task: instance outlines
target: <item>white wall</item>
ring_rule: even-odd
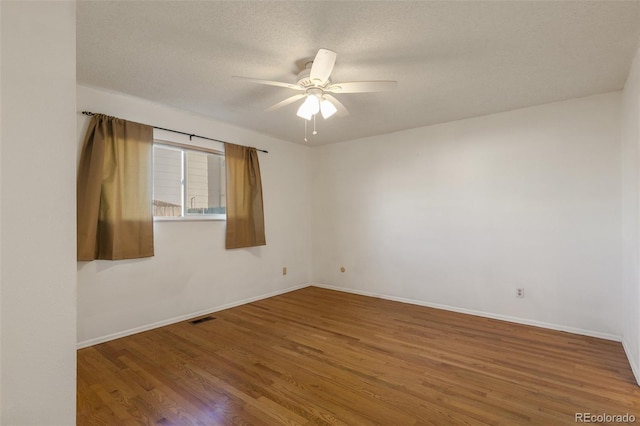
[[[310,148],[282,141],[172,108],[127,96],[78,85],[77,109],[104,113],[139,122],[193,133],[268,150],[269,154],[259,154],[263,185],[267,246],[246,249],[224,250],[225,221],[156,222],[154,226],[156,257],[136,260],[80,262],[78,266],[78,342],[83,346],[153,326],[162,324],[305,285],[310,281],[311,262],[310,199]],[[90,118],[78,115],[78,154]],[[288,273],[283,277],[282,269],[285,265]]]
[[[3,379],[2,370],[2,346],[1,329],[2,307],[2,246],[0,243],[0,424],[2,421],[3,416],[2,403],[3,400],[2,395],[2,383]],[[0,100],[2,99],[2,45],[2,36],[1,25],[0,27]],[[0,172],[0,237],[2,234],[2,177]],[[2,163],[2,159],[1,155],[2,147],[2,102],[0,101],[0,166]],[[0,26],[2,21],[2,7],[0,4]]]
[[[76,311],[75,185],[76,150],[73,142],[76,138],[75,93],[75,2],[13,2],[1,1],[1,15],[1,128],[0,133],[2,156],[0,160],[0,227],[1,347],[1,425],[75,425]]]
[[[621,300],[621,212],[619,118],[620,92],[616,92],[321,147],[313,149],[313,282],[359,292],[605,337],[619,339],[621,332],[620,304]],[[525,288],[525,299],[515,298],[517,287]]]
[[[622,105],[622,130],[621,134],[622,146],[622,204],[623,208],[622,225],[623,244],[622,255],[623,268],[622,281],[623,286],[622,291],[623,306],[622,313],[622,330],[623,344],[637,380],[640,384],[640,291],[639,248],[640,234],[639,221],[640,209],[639,200],[640,184],[639,180],[640,114],[640,49],[634,61],[623,92]]]

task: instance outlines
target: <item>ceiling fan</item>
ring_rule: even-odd
[[[337,56],[336,52],[326,49],[319,49],[313,61],[306,62],[304,69],[297,75],[297,83],[294,84],[276,81],[257,79],[248,77],[234,76],[255,83],[281,87],[303,92],[292,96],[269,107],[265,111],[273,111],[300,100],[305,99],[296,113],[300,117],[310,121],[319,111],[326,120],[335,113],[339,116],[347,116],[349,112],[342,103],[331,94],[374,92],[386,91],[395,89],[398,81],[360,81],[340,83],[335,83],[330,80],[330,76],[333,70]]]

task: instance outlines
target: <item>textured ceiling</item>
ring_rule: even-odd
[[[79,1],[77,7],[77,82],[122,92],[203,115],[289,141],[304,143],[304,121],[294,115],[299,102],[273,112],[264,112],[267,107],[297,92],[284,88],[259,85],[231,78],[236,75],[295,83],[297,72],[323,47],[337,52],[337,61],[331,79],[335,82],[366,80],[398,80],[398,89],[385,93],[347,94],[335,95],[352,113],[347,117],[317,121],[318,136],[309,136],[309,145],[325,144],[622,89],[640,39],[640,2],[588,1],[436,2],[369,2],[365,1],[317,2],[223,2]]]

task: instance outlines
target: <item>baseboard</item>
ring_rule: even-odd
[[[310,284],[299,285],[249,298],[222,305],[217,306],[160,321],[150,324],[141,326],[115,333],[82,341],[77,343],[77,349],[80,349],[146,331],[176,323],[191,319],[197,317],[231,308],[260,300],[283,294],[293,291],[308,287]]]
[[[149,330],[176,323],[207,314],[231,308],[304,288],[310,286],[389,300],[461,313],[473,315],[515,323],[533,326],[615,341],[622,342],[633,370],[636,379],[640,378],[640,371],[629,356],[629,352],[621,336],[538,321],[463,308],[427,302],[421,300],[404,298],[366,291],[317,283],[303,284],[222,305],[217,306],[175,317],[111,334],[78,342],[76,347],[79,349]]]
[[[640,386],[640,370],[637,365],[635,360],[633,356],[632,358],[632,353],[629,349],[625,339],[623,337],[622,341],[622,345],[630,365],[638,386]]]
[[[520,324],[533,326],[587,336],[620,342],[622,340],[621,336],[604,333],[561,325],[533,320],[486,312],[469,309],[446,305],[432,303],[419,300],[399,297],[335,286],[315,283],[312,283],[311,286],[372,297],[416,305],[439,309],[483,317],[505,321]]]

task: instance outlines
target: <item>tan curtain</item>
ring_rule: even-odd
[[[225,155],[227,175],[226,238],[226,249],[266,245],[264,222],[263,203],[261,179],[257,151],[253,148],[225,143]]]
[[[148,257],[154,255],[153,239],[152,186],[152,165],[153,127],[99,114],[92,117],[85,139],[78,172],[77,193],[77,242],[78,260],[87,261],[98,259],[112,260]]]

